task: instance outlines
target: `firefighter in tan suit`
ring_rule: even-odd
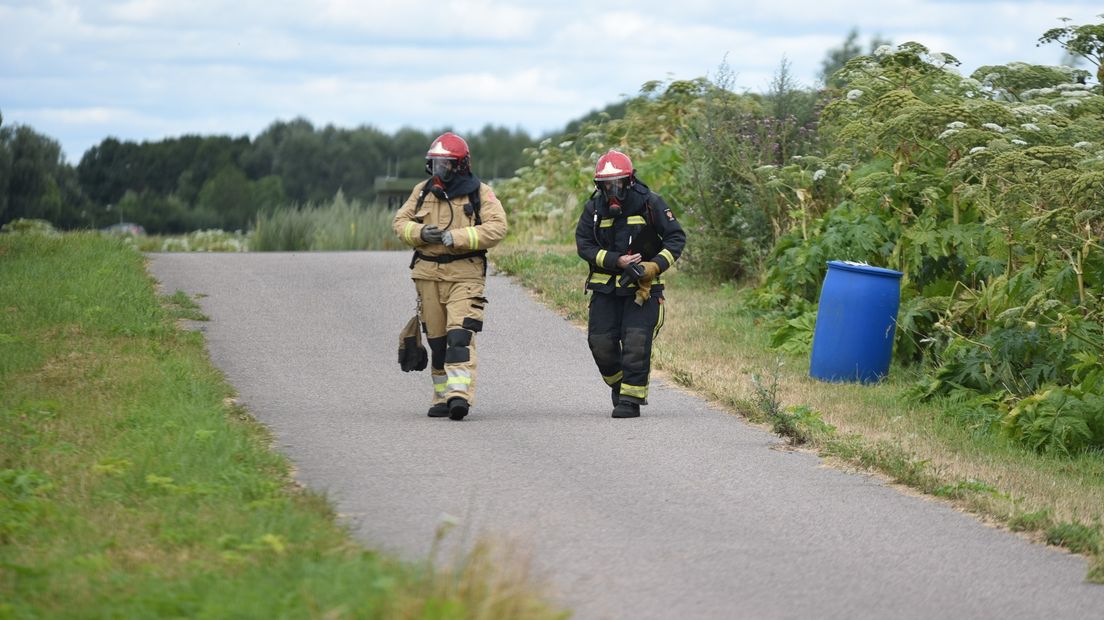
[[[400,240],[416,249],[410,266],[417,293],[420,319],[429,344],[434,392],[428,416],[462,420],[474,403],[476,372],[475,334],[482,330],[486,300],[484,291],[487,265],[486,251],[501,241],[508,231],[504,209],[492,189],[471,172],[469,145],[460,137],[448,131],[433,141],[427,153],[426,170],[431,178],[416,187],[394,218],[393,227]]]

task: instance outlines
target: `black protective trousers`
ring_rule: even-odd
[[[620,399],[646,405],[653,340],[662,326],[664,310],[661,296],[653,296],[642,305],[638,305],[632,295],[624,296],[594,292],[592,296],[589,309],[588,332],[588,343],[594,359],[605,383],[620,394]]]

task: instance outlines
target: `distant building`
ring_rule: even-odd
[[[397,210],[408,198],[416,185],[422,182],[425,178],[403,178],[386,176],[375,178],[374,187],[377,204],[384,204],[390,209]]]

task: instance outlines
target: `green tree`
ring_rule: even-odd
[[[386,155],[394,169],[393,175],[400,177],[424,177],[425,154],[429,146],[429,141],[447,129],[442,129],[431,134],[411,128],[401,128],[394,135]]]
[[[137,145],[131,142],[122,142],[113,137],[109,137],[86,151],[78,164],[78,176],[87,195],[98,204],[107,205],[118,203],[133,184],[129,182],[137,159]]]
[[[0,224],[19,218],[45,219],[56,225],[78,225],[81,221],[80,210],[83,205],[78,192],[74,193],[74,185],[66,175],[67,166],[64,161],[59,144],[54,140],[36,132],[28,126],[18,125],[0,129],[0,185],[4,192],[4,197],[0,202]]]
[[[1070,24],[1065,26],[1048,30],[1040,38],[1038,44],[1057,42],[1064,48],[1067,54],[1086,59],[1093,65],[1097,67],[1096,76],[1098,82],[1104,84],[1104,24],[1096,24],[1076,25]],[[1070,22],[1066,17],[1061,21]],[[1104,13],[1099,16],[1104,18]]]
[[[818,96],[816,92],[804,87],[797,83],[792,74],[788,60],[784,55],[775,73],[766,97],[768,110],[777,126],[778,145],[776,158],[772,161],[759,162],[780,164],[786,162],[793,156],[804,152],[815,135],[813,125],[817,117],[816,105]]]
[[[287,200],[286,195],[283,189],[282,180],[279,176],[273,175],[269,175],[253,182],[251,190],[251,203],[254,210],[254,216],[256,211],[271,209],[284,205]]]
[[[10,150],[7,146],[10,140],[10,136],[11,130],[3,126],[3,120],[2,113],[0,113],[0,222],[4,222],[8,221],[6,217],[8,210],[8,196],[11,176],[12,154]]]
[[[493,126],[488,124],[480,131],[466,138],[472,152],[473,170],[484,179],[492,180],[512,177],[524,162],[522,155],[524,149],[533,146],[534,142],[527,132],[519,128],[513,131],[501,126]]]
[[[288,201],[301,205],[325,203],[339,191],[352,200],[369,202],[375,198],[375,178],[385,175],[420,177],[424,174],[424,155],[433,134],[405,127],[390,135],[367,125],[348,130],[331,124],[318,129],[303,117],[287,121],[274,121],[252,141],[247,137],[189,135],[141,144],[108,138],[86,152],[77,168],[77,187],[83,187],[101,213],[133,191],[126,205],[131,218],[153,231],[176,226],[183,221],[219,221],[233,227],[246,226],[258,208],[274,207]],[[482,131],[465,136],[472,147],[476,173],[487,178],[510,176],[521,165],[521,151],[532,143],[527,133],[488,125]],[[167,216],[182,204],[188,207],[189,217]],[[63,195],[67,186],[59,182]],[[248,193],[248,200],[237,200]]]
[[[149,234],[178,234],[201,228],[217,227],[220,223],[208,212],[195,210],[175,195],[162,195],[150,189],[140,192],[128,191],[112,209],[117,221],[131,221],[141,224]]]
[[[229,165],[221,170],[205,183],[199,194],[197,205],[199,209],[213,212],[219,215],[219,224],[226,229],[246,229],[256,212],[253,202],[254,188],[243,172],[235,166]]]
[[[272,173],[282,177],[284,189],[289,199],[297,203],[321,202],[334,194],[319,186],[318,180],[326,176],[323,168],[326,164],[321,136],[315,131],[313,125],[305,119],[299,117],[281,129],[282,137],[276,145],[273,155]]]

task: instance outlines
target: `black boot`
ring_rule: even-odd
[[[428,417],[438,418],[439,417],[445,417],[449,415],[449,406],[445,403],[437,403],[432,405],[428,411]]]
[[[612,403],[615,408],[620,402],[620,384],[615,385],[611,387],[611,392]]]
[[[448,402],[449,419],[454,420],[461,420],[468,414],[469,408],[469,404],[463,397],[452,397]]]
[[[614,409],[612,413],[612,418],[634,418],[640,416],[640,405],[634,402],[625,400],[621,400]]]

